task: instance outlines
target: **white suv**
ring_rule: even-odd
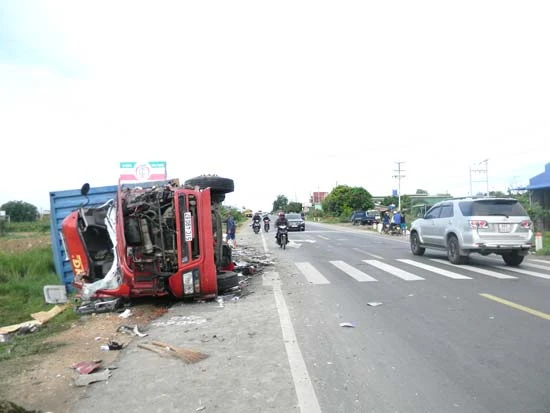
[[[410,233],[410,242],[412,254],[422,256],[427,248],[446,250],[449,261],[454,264],[462,264],[466,262],[470,253],[479,253],[483,255],[496,254],[501,255],[505,263],[510,266],[519,266],[532,247],[533,237],[533,224],[526,211],[518,201],[512,198],[463,198],[443,201],[436,204],[428,210],[424,217],[412,222]]]

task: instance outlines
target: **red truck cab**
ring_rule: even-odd
[[[221,215],[219,209],[226,193],[233,191],[233,180],[214,176],[201,176],[187,181],[183,186],[173,182],[145,187],[119,184],[117,197],[99,206],[82,207],[68,215],[62,222],[62,234],[74,274],[73,284],[80,292],[82,300],[86,302],[107,298],[126,298],[153,296],[172,296],[179,299],[207,299],[216,297],[220,290],[237,284],[237,275],[232,271],[231,249],[223,243]]]

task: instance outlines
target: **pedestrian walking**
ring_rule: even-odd
[[[237,247],[236,238],[236,224],[233,218],[229,212],[227,213],[226,224],[226,241],[229,246],[233,247]]]

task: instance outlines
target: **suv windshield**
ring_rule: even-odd
[[[513,199],[506,199],[496,200],[486,200],[464,201],[459,203],[460,210],[464,216],[488,216],[493,215],[516,216],[527,216],[528,214],[519,202]]]
[[[301,219],[301,216],[298,214],[288,214],[287,213],[286,218],[290,220],[291,219]]]

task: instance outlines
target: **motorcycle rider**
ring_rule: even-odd
[[[278,245],[280,243],[279,230],[279,226],[282,225],[286,225],[288,228],[289,224],[288,220],[285,216],[284,212],[279,212],[278,217],[275,223],[275,228],[276,226],[277,230],[275,237]]]
[[[264,215],[263,220],[264,224],[264,228],[267,224],[267,228],[269,228],[270,221],[271,221],[268,215],[266,215],[268,214]]]
[[[252,227],[254,228],[255,224],[256,225],[260,226],[261,218],[259,212],[255,212],[255,213],[252,219]]]

